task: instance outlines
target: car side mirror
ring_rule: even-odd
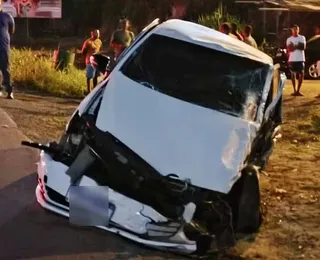
[[[100,54],[94,54],[90,57],[90,61],[93,66],[100,72],[103,74],[106,72],[110,63],[111,59],[109,56]]]

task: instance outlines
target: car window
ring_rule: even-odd
[[[154,34],[149,37],[135,52],[127,61],[121,69],[123,74],[133,80],[147,87],[179,99],[195,104],[239,117],[245,118],[249,108],[256,110],[260,102],[269,66],[258,62],[224,53],[200,46],[171,38]],[[252,115],[252,119],[256,116]]]

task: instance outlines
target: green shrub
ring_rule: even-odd
[[[54,94],[60,96],[79,97],[83,97],[86,86],[86,79],[84,71],[76,68],[72,67],[67,71],[57,71],[54,69],[52,55],[46,56],[38,56],[29,49],[12,49],[11,52],[10,62],[12,78],[14,85],[23,88],[34,89]]]
[[[264,37],[263,41],[258,47],[259,50],[265,53],[271,57],[274,57],[275,56],[277,52],[277,48],[274,46],[272,46],[269,42],[268,43]]]
[[[224,23],[225,22],[231,23],[235,23],[237,26],[239,31],[241,31],[244,25],[241,22],[239,18],[228,13],[226,8],[220,3],[219,7],[211,14],[207,15],[201,15],[198,19],[198,23],[200,24],[216,30],[219,30],[220,25]]]
[[[238,26],[238,30],[240,33],[245,25],[238,17],[237,17],[228,13],[226,8],[220,3],[218,8],[211,14],[207,15],[201,15],[198,19],[198,23],[200,24],[216,30],[219,30],[220,25],[226,22],[230,24],[234,23]],[[258,47],[259,50],[266,53],[268,55],[272,57],[275,55],[276,49],[271,47],[270,44],[265,40],[267,39],[263,39],[263,41]]]

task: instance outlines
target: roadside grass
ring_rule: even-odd
[[[277,144],[266,171],[268,176],[261,176],[261,185],[262,201],[265,209],[264,222],[254,244],[250,245],[244,256],[250,259],[316,259],[320,256],[320,221],[318,217],[320,212],[320,100],[313,98],[320,93],[320,84],[316,81],[306,82],[303,87],[305,97],[291,97],[292,88],[289,80],[284,93],[284,119],[282,127],[282,137]]]
[[[84,71],[76,68],[72,67],[66,71],[58,71],[54,69],[52,55],[50,54],[41,56],[37,55],[30,49],[12,49],[10,58],[12,79],[15,86],[19,87],[21,89],[26,88],[48,93],[63,97],[72,97],[79,98],[83,97],[86,86],[86,79]]]

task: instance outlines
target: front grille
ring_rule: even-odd
[[[59,204],[63,205],[67,207],[69,207],[69,203],[65,200],[65,196],[62,195],[55,191],[51,188],[46,185],[45,187],[47,192],[48,197],[55,202]]]

